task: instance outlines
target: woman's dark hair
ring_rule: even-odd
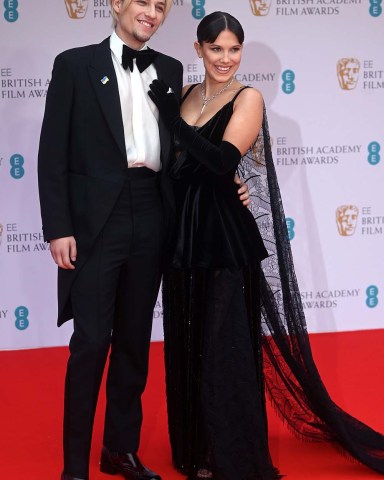
[[[201,46],[203,42],[214,43],[216,39],[224,30],[228,30],[236,36],[240,44],[243,44],[244,40],[244,31],[239,21],[234,17],[228,13],[219,11],[216,11],[204,17],[199,24],[197,30],[197,40]]]

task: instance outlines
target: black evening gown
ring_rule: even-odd
[[[272,480],[282,477],[272,463],[269,451],[265,396],[266,391],[276,409],[293,433],[306,440],[328,440],[336,442],[347,454],[379,472],[384,474],[384,437],[345,412],[332,402],[320,378],[312,357],[300,295],[294,270],[281,199],[271,154],[267,122],[264,110],[263,126],[256,141],[241,160],[239,165],[223,175],[217,175],[182,149],[172,171],[176,191],[177,221],[168,265],[163,278],[164,336],[169,430],[174,466],[192,478],[200,468],[212,472],[214,480]],[[234,98],[221,109],[197,132],[218,146],[233,112],[233,103],[240,90]],[[252,200],[250,210],[246,209],[239,200],[233,179],[236,170],[248,184]]]

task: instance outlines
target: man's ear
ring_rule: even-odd
[[[121,4],[121,0],[111,0],[111,5],[114,11],[118,14],[120,13]]]

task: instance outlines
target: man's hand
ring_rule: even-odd
[[[249,207],[250,203],[250,197],[248,188],[247,184],[242,183],[242,182],[237,174],[236,174],[233,181],[241,187],[238,189],[239,198],[242,202],[244,206]]]
[[[55,262],[60,268],[67,269],[76,269],[72,262],[76,262],[77,251],[75,238],[72,236],[50,240],[50,248],[51,254]]]

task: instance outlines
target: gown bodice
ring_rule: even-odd
[[[239,187],[234,181],[236,167],[222,175],[216,174],[186,150],[181,149],[171,172],[175,188],[177,212],[177,219],[171,261],[171,265],[176,268],[195,267],[212,268],[227,267],[240,267],[255,262],[259,262],[268,256],[257,226],[251,213],[242,203],[237,192]],[[218,147],[221,143],[226,128],[232,116],[234,101],[243,88],[236,93],[233,99],[224,105],[210,120],[200,127],[194,127],[198,133]]]

